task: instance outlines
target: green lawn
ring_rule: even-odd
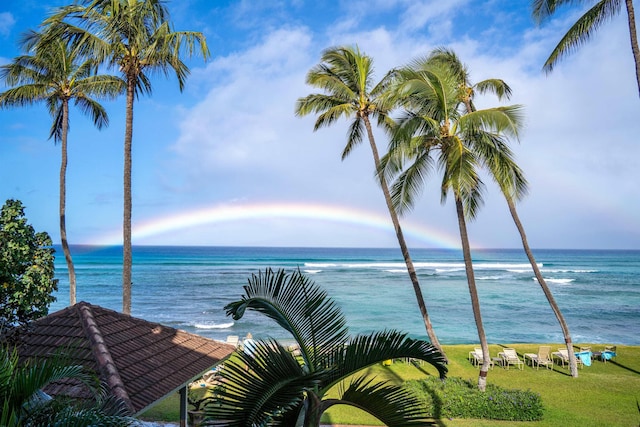
[[[592,366],[579,369],[579,378],[571,378],[567,368],[555,365],[553,370],[542,368],[536,370],[528,366],[521,371],[514,368],[507,370],[497,367],[489,371],[488,382],[507,388],[535,391],[541,395],[545,406],[544,420],[537,422],[502,422],[491,420],[478,420],[446,419],[436,420],[439,426],[516,426],[537,427],[562,425],[586,427],[591,426],[640,426],[640,415],[636,401],[640,399],[640,347],[618,346],[618,355],[615,360],[605,363],[594,361]],[[422,378],[426,375],[436,375],[436,370],[427,364],[416,367],[409,364],[397,362],[388,367],[377,365],[369,368],[368,372],[380,378],[396,382]],[[478,370],[467,360],[468,352],[474,348],[470,345],[444,346],[450,361],[448,375],[476,380]],[[324,420],[328,423],[377,425],[375,420],[348,407],[335,407],[327,413]],[[144,414],[143,419],[177,422],[178,404],[177,398],[168,398]],[[521,356],[525,353],[537,353],[538,345],[517,345],[508,345],[515,348]],[[496,356],[503,346],[490,345],[491,356]],[[592,345],[594,352],[603,346]],[[551,351],[556,351],[559,345],[554,344]]]

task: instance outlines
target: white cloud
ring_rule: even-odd
[[[7,36],[9,35],[14,24],[15,24],[15,20],[12,14],[8,12],[0,12],[0,35]]]
[[[202,190],[215,201],[273,199],[328,201],[386,212],[380,193],[373,179],[373,167],[368,146],[359,147],[344,163],[338,160],[345,141],[346,123],[312,133],[313,118],[295,118],[293,112],[295,99],[315,91],[304,84],[305,72],[318,61],[320,50],[333,45],[358,44],[361,50],[374,58],[378,79],[391,67],[402,65],[442,43],[429,32],[406,32],[406,28],[355,26],[351,16],[318,34],[306,28],[279,28],[266,33],[258,45],[215,60],[206,69],[193,72],[200,87],[209,86],[204,99],[193,108],[185,109],[180,138],[174,146],[176,175],[186,174],[186,188]],[[605,247],[633,247],[640,232],[631,218],[639,211],[634,160],[640,153],[634,137],[639,130],[635,120],[639,107],[625,27],[613,22],[610,28],[603,28],[591,43],[566,60],[548,77],[541,70],[541,64],[557,40],[560,24],[554,23],[541,29],[531,29],[512,42],[511,49],[486,49],[490,42],[465,37],[451,38],[449,44],[468,66],[475,81],[491,77],[504,78],[515,91],[511,102],[525,105],[526,125],[520,146],[514,143],[517,158],[530,180],[530,196],[521,203],[521,214],[535,247],[582,247],[595,240]],[[478,219],[470,225],[472,239],[478,246],[516,247],[520,244],[505,206],[493,184],[487,179],[487,202]],[[457,232],[452,206],[440,207],[437,183],[431,181],[410,219],[441,227],[454,236]],[[489,96],[478,100],[478,105],[496,106],[499,101]],[[429,11],[422,17],[416,17],[416,25],[429,25]],[[378,145],[383,152],[387,141],[380,134]],[[319,45],[322,35],[329,37],[325,45]]]

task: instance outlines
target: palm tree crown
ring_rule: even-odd
[[[322,62],[311,69],[307,76],[307,83],[325,91],[298,99],[296,106],[296,114],[302,116],[312,113],[318,114],[313,130],[335,123],[339,118],[353,119],[349,127],[347,143],[342,153],[342,160],[346,158],[355,146],[362,142],[365,132],[372,152],[375,170],[380,169],[380,158],[370,119],[376,119],[378,124],[389,130],[394,122],[387,116],[394,103],[389,91],[396,71],[388,72],[379,83],[373,85],[373,60],[359,51],[357,47],[338,47],[327,49],[322,56]],[[382,190],[385,201],[407,269],[424,323],[427,334],[431,342],[444,354],[432,326],[418,279],[400,223],[397,213],[392,203],[390,192],[384,176],[378,176],[378,182]]]
[[[133,100],[142,94],[152,94],[151,74],[158,72],[167,76],[171,71],[176,75],[181,91],[190,70],[181,59],[182,54],[193,55],[198,45],[205,60],[209,54],[204,35],[198,32],[174,31],[170,25],[168,12],[162,0],[85,0],[62,8],[44,22],[59,30],[56,36],[70,41],[84,54],[118,69],[126,82],[126,116],[125,120],[123,189],[123,312],[129,315],[131,311],[131,277],[132,263],[131,230],[132,204],[131,184],[133,123]]]
[[[388,331],[350,337],[345,320],[338,306],[325,293],[299,271],[288,274],[281,270],[276,273],[269,269],[251,277],[241,300],[228,304],[224,309],[236,320],[241,318],[247,309],[264,314],[290,333],[301,353],[298,358],[274,340],[258,341],[252,353],[238,353],[238,358],[229,359],[222,371],[224,386],[217,391],[218,395],[207,407],[206,413],[216,420],[225,420],[223,425],[234,426],[277,425],[294,425],[295,419],[304,420],[302,425],[318,427],[323,412],[336,403],[356,406],[372,414],[389,426],[402,426],[423,425],[425,416],[417,400],[404,389],[360,376],[339,387],[339,398],[326,399],[326,393],[347,378],[367,367],[391,358],[408,357],[424,360],[432,364],[443,378],[447,371],[443,356],[428,342],[412,339],[400,332]]]
[[[393,131],[389,154],[382,160],[379,173],[386,177],[398,176],[392,187],[392,200],[395,207],[401,211],[411,209],[427,177],[436,169],[442,171],[441,199],[444,203],[450,191],[454,196],[467,278],[473,311],[484,358],[478,381],[479,389],[484,390],[490,360],[472,264],[470,245],[466,225],[466,218],[474,218],[483,202],[484,185],[479,174],[479,168],[486,167],[495,174],[494,179],[503,179],[514,164],[511,153],[504,139],[505,135],[517,136],[520,122],[520,106],[510,106],[476,110],[473,106],[474,87],[464,84],[469,74],[451,51],[437,50],[431,56],[417,60],[399,72],[396,91],[397,100],[404,108]],[[479,91],[494,91],[500,95],[508,93],[508,87],[497,80],[491,80],[476,86]]]
[[[0,76],[11,88],[0,94],[0,108],[29,105],[44,101],[53,119],[49,137],[61,143],[60,194],[59,201],[61,242],[69,273],[70,295],[70,306],[76,303],[76,282],[75,271],[66,233],[66,197],[67,141],[69,126],[69,102],[73,101],[82,112],[90,116],[98,129],[108,125],[108,116],[102,105],[92,97],[105,98],[114,98],[124,90],[124,82],[117,77],[97,74],[97,63],[93,60],[80,57],[78,51],[67,45],[63,40],[50,38],[45,34],[31,31],[22,38],[22,45],[29,53],[16,58],[10,63],[0,67]]]

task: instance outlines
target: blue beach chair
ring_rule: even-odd
[[[591,362],[592,360],[593,354],[590,347],[581,347],[579,352],[574,353],[581,361],[584,366],[591,366]]]
[[[606,363],[608,359],[609,360],[610,360],[615,357],[616,357],[617,346],[605,346],[604,350],[602,351],[600,356],[601,356],[602,361]]]

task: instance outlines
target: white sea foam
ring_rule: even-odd
[[[314,269],[317,268],[331,269],[329,268],[370,269],[398,269],[405,268],[404,262],[382,262],[328,263],[306,262],[303,266]],[[526,263],[511,263],[489,262],[480,262],[473,264],[474,269],[483,270],[501,270],[519,272],[531,272],[530,264]],[[445,271],[458,271],[464,269],[465,266],[463,262],[413,262],[415,269],[431,269]],[[541,268],[543,264],[537,266]]]
[[[212,323],[197,323],[193,325],[196,329],[226,329],[231,328],[234,324],[234,322],[230,322],[228,323],[218,323],[220,324]]]
[[[334,268],[339,266],[338,264],[332,263],[316,263],[308,262],[303,264],[305,267],[316,268]]]
[[[563,279],[549,278],[545,278],[545,281],[550,283],[563,284],[567,284],[575,281],[575,279]],[[535,276],[532,280],[536,280]]]
[[[387,269],[386,272],[393,273],[405,273],[408,271],[405,269]]]
[[[545,272],[552,273],[595,273],[599,271],[600,270],[585,270],[565,269],[548,269],[550,270],[545,270]]]
[[[305,273],[311,274],[315,274],[320,272],[323,270],[318,269],[314,270],[308,269],[309,270],[304,270]]]

